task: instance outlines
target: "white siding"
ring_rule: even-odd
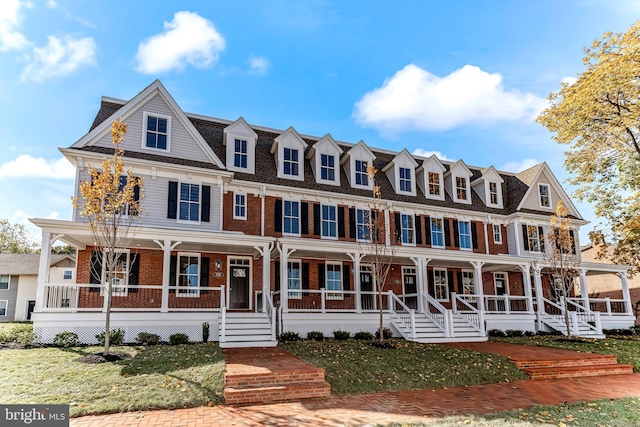
[[[543,171],[540,176],[538,182],[534,183],[528,196],[525,200],[522,207],[524,209],[541,210],[539,199],[538,183],[548,184],[551,197],[551,206],[549,210],[554,211],[557,203],[561,197],[550,184],[552,182],[547,175],[545,171]],[[566,200],[565,203],[566,206]]]
[[[26,313],[29,300],[36,300],[37,275],[24,275],[19,277],[19,282],[15,305],[15,321],[26,321]]]
[[[487,201],[485,193],[485,183],[482,179],[479,183],[475,183],[472,187],[473,189],[479,196],[485,205],[487,205]]]

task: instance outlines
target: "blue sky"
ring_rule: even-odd
[[[293,125],[299,133],[321,136],[329,132],[337,140],[357,143],[360,139],[375,147],[422,153],[437,152],[446,159],[463,159],[467,164],[516,171],[546,160],[561,182],[568,177],[562,166],[564,148],[552,141],[548,132],[532,120],[543,107],[548,93],[559,89],[561,80],[574,78],[583,70],[582,49],[607,31],[622,32],[640,16],[640,1],[456,1],[446,2],[424,1],[244,1],[240,2],[180,1],[1,0],[0,15],[0,217],[28,225],[28,217],[70,219],[74,172],[56,149],[69,146],[87,132],[98,109],[101,95],[129,99],[157,78],[161,80],[184,111],[230,119],[243,116],[249,123],[283,129]],[[595,220],[588,204],[577,205],[586,219]]]

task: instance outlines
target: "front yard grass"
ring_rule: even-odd
[[[371,346],[368,341],[335,341],[329,340],[324,342],[311,341],[280,343],[281,347],[312,364],[325,369],[325,378],[331,385],[332,393],[338,395],[419,389],[430,389],[522,380],[528,377],[505,358],[497,355],[476,352],[431,344],[422,344],[399,340],[393,340],[397,348],[389,349],[381,349]]]
[[[75,417],[83,415],[166,408],[180,408],[223,403],[223,374],[225,367],[222,351],[217,344],[196,344],[192,345],[135,347],[112,347],[112,351],[121,351],[132,354],[133,358],[112,363],[94,364],[79,363],[75,360],[85,355],[100,352],[101,347],[87,347],[67,349],[53,348],[42,348],[26,350],[0,350],[0,364],[3,374],[3,382],[0,400],[3,404],[33,403],[42,404],[70,404],[70,416]]]

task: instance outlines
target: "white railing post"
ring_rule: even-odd
[[[324,313],[326,312],[326,288],[322,288],[324,289],[320,289],[321,295],[321,312]]]
[[[503,296],[504,300],[506,314],[511,314],[511,306],[510,308],[511,301],[510,297],[507,295],[505,295]]]
[[[478,310],[479,312],[479,324],[481,336],[486,336],[485,326],[484,319],[484,310]]]
[[[455,292],[451,292],[451,296],[452,306],[453,313],[456,313],[457,315],[457,307],[456,298],[456,294]]]
[[[600,313],[598,312],[593,312],[594,316],[596,332],[599,334],[602,334],[602,326],[601,322]]]
[[[578,335],[579,333],[578,320],[577,312],[569,312],[570,318],[571,328],[574,335]]]
[[[447,332],[446,336],[451,338],[455,338],[455,334],[453,326],[453,312],[448,310],[446,311],[445,320],[445,328]]]
[[[223,285],[220,292],[220,331],[219,342],[226,342],[226,309],[225,290],[225,286]]]
[[[410,312],[411,331],[411,338],[415,338],[416,337],[415,324],[415,310],[411,309]]]
[[[388,309],[390,312],[394,312],[393,297],[393,293],[392,291],[388,291]]]
[[[612,314],[611,307],[611,305],[610,298],[606,297],[608,298],[605,298],[605,302],[607,311],[607,314],[610,315]]]

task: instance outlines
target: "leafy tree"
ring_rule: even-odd
[[[101,278],[104,270],[103,297],[107,298],[105,328],[105,340],[104,355],[109,354],[110,338],[110,318],[113,288],[113,284],[117,279],[117,270],[121,255],[130,243],[140,222],[143,178],[133,176],[131,169],[125,171],[122,158],[125,152],[120,146],[127,131],[127,125],[119,120],[113,122],[111,131],[114,153],[112,159],[104,159],[101,164],[102,172],[89,164],[88,173],[92,179],[80,183],[79,187],[81,198],[71,198],[74,208],[79,209],[81,217],[86,218],[94,241],[94,249],[102,254],[102,265],[92,266],[101,270],[92,272]],[[135,196],[137,187],[140,193],[139,198]]]
[[[77,251],[76,248],[70,245],[66,245],[62,246],[52,246],[51,253],[55,254],[76,255]]]
[[[32,237],[24,225],[20,224],[12,224],[6,219],[0,217],[0,253],[35,253],[38,247],[36,243],[32,241]]]
[[[599,255],[604,256],[612,244],[611,258],[615,262],[637,265],[633,272],[640,272],[640,128],[638,124],[640,111],[640,20],[623,33],[606,33],[585,50],[584,62],[586,69],[573,84],[563,83],[560,91],[549,96],[550,106],[540,114],[537,120],[555,134],[554,138],[557,142],[570,146],[566,152],[565,166],[573,175],[569,182],[578,186],[576,197],[594,203],[596,215],[604,220],[590,235],[595,244],[602,245]]]

